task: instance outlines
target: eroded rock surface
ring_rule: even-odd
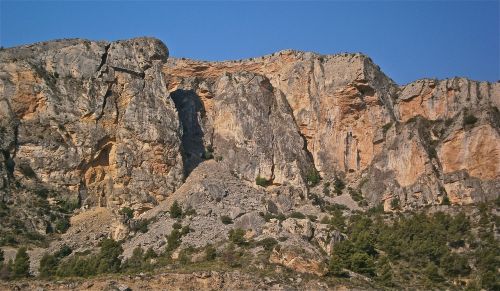
[[[3,160],[13,166],[1,168],[19,180],[32,180],[43,186],[80,199],[83,205],[116,207],[122,205],[134,207],[150,207],[180,186],[183,180],[183,166],[180,145],[180,125],[175,107],[167,91],[161,69],[168,56],[168,51],[164,44],[153,38],[138,38],[119,42],[94,42],[82,40],[62,40],[3,50],[0,54],[0,117],[3,132],[7,135],[2,144]],[[8,179],[4,178],[2,184],[6,184]]]

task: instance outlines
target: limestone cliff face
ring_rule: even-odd
[[[500,191],[500,83],[477,82],[459,78],[444,80],[421,80],[402,86],[395,84],[367,56],[356,54],[321,55],[288,50],[254,59],[224,62],[207,62],[168,58],[168,49],[159,41],[148,37],[116,42],[94,42],[83,40],[64,40],[8,49],[0,51],[0,188],[5,201],[9,187],[18,183],[28,190],[40,187],[80,199],[85,205],[115,208],[129,206],[139,210],[149,208],[175,191],[196,166],[211,156],[229,168],[234,176],[253,183],[258,176],[274,186],[268,190],[286,193],[307,193],[310,189],[309,176],[317,171],[325,183],[339,177],[351,188],[359,191],[372,204],[384,202],[388,208],[391,201],[397,198],[405,208],[441,202],[446,195],[454,203],[470,203],[496,197]]]
[[[183,182],[183,164],[180,146],[181,131],[177,113],[166,87],[161,69],[168,56],[168,51],[164,44],[154,38],[139,38],[124,41],[110,42],[94,42],[76,39],[42,43],[0,51],[0,116],[2,139],[1,150],[3,154],[1,170],[3,180],[0,188],[17,181],[27,185],[35,185],[77,197],[86,205],[115,207],[119,205],[137,207],[147,207],[173,192]]]
[[[337,176],[342,178],[354,189],[359,189],[370,202],[377,203],[384,201],[388,209],[392,200],[398,198],[405,207],[416,207],[427,204],[441,203],[445,195],[454,203],[470,203],[492,198],[498,195],[500,184],[499,178],[500,170],[498,110],[500,94],[499,83],[477,82],[459,78],[441,81],[433,80],[422,80],[400,87],[384,74],[368,57],[358,54],[343,54],[326,56],[289,50],[254,59],[223,62],[204,62],[181,59],[170,59],[164,68],[169,91],[188,90],[191,97],[199,101],[201,107],[200,123],[206,123],[205,118],[213,113],[217,93],[212,84],[227,74],[253,73],[268,79],[273,91],[283,95],[292,115],[291,119],[305,141],[304,148],[324,180],[328,181]],[[201,134],[204,141],[210,143],[212,132],[229,125],[212,124],[209,130]],[[260,128],[266,122],[260,122],[255,128]],[[241,81],[241,86],[246,87],[247,81]]]

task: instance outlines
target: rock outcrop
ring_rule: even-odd
[[[174,192],[183,182],[183,165],[181,152],[180,125],[175,107],[167,91],[161,69],[168,56],[168,51],[164,44],[155,39],[139,38],[109,43],[78,40],[62,40],[3,50],[0,54],[0,114],[1,128],[6,137],[2,139],[3,166],[3,185],[9,183],[9,175],[17,180],[29,180],[79,199],[83,205],[116,207],[126,205],[136,208],[151,207],[158,201]]]
[[[359,192],[372,204],[383,202],[388,206],[393,199],[398,199],[404,207],[418,207],[423,205],[441,203],[447,195],[452,203],[467,204],[494,198],[499,194],[500,156],[499,113],[500,83],[477,82],[459,78],[440,81],[434,80],[420,80],[401,87],[381,72],[380,68],[367,57],[360,54],[343,54],[328,56],[288,50],[259,58],[246,60],[222,62],[204,62],[181,59],[169,59],[164,68],[169,91],[188,90],[193,98],[199,100],[203,114],[199,120],[203,124],[214,111],[215,89],[211,84],[229,74],[254,73],[267,78],[274,91],[283,95],[290,109],[294,123],[304,140],[304,156],[310,159],[325,181],[340,179]],[[213,124],[202,134],[205,141],[211,141],[211,133],[218,130],[219,124]],[[282,175],[294,186],[299,186],[291,175]],[[256,129],[264,126],[265,122],[262,118]],[[302,166],[302,172],[312,167]]]

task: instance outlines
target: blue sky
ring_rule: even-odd
[[[77,37],[99,40],[114,40],[146,35],[157,37],[166,43],[172,56],[209,60],[239,59],[257,56],[288,48],[330,54],[342,52],[362,52],[370,56],[395,81],[402,84],[424,77],[444,78],[458,76],[463,76],[477,80],[496,81],[500,79],[500,39],[499,0],[487,1],[478,0],[464,1],[368,1],[203,1],[199,2],[189,1],[178,2],[166,1],[12,1],[0,0],[0,45],[7,47],[52,39]]]

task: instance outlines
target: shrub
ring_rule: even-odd
[[[181,230],[181,236],[184,235],[185,235],[192,231],[192,230],[189,225],[185,225],[187,226],[183,226]]]
[[[205,260],[210,261],[211,261],[215,260],[217,255],[216,250],[211,244],[208,244],[205,248]]]
[[[22,247],[20,248],[19,248],[16,254],[14,262],[12,266],[12,270],[14,277],[19,278],[24,277],[28,277],[29,275],[29,267],[30,263],[29,258],[26,247]]]
[[[328,271],[329,275],[335,276],[338,277],[346,277],[348,273],[344,271],[345,265],[343,261],[339,256],[333,255],[328,262]]]
[[[337,176],[336,176],[334,180],[334,191],[337,195],[341,195],[344,188],[345,188],[345,184],[341,178]]]
[[[370,276],[373,276],[375,272],[375,266],[372,257],[365,253],[358,252],[353,254],[350,258],[350,266],[353,271],[359,273]]]
[[[175,200],[171,206],[170,209],[170,217],[173,218],[178,218],[182,217],[182,208],[179,204],[177,200]]]
[[[309,186],[313,187],[317,185],[319,183],[321,178],[318,171],[314,168],[309,170],[306,176],[306,181]]]
[[[400,201],[399,198],[395,197],[397,198],[393,198],[391,201],[391,205],[390,203],[392,209],[399,209],[400,205]]]
[[[256,180],[254,181],[256,181],[256,185],[263,186],[261,187],[266,187],[270,185],[270,181],[262,177],[258,176],[257,176]]]
[[[167,241],[166,252],[169,253],[173,251],[179,247],[181,243],[181,234],[178,229],[173,229],[171,233],[167,237]]]
[[[223,224],[227,224],[226,225],[234,223],[233,222],[233,220],[228,216],[224,215],[220,217],[221,220]]]
[[[55,228],[58,233],[64,233],[69,229],[70,225],[69,219],[66,217],[64,217],[60,219],[56,222],[56,224]]]
[[[451,204],[448,196],[446,195],[445,194],[441,203],[441,205],[449,205]]]
[[[104,239],[100,244],[100,252],[98,258],[97,273],[117,273],[120,269],[121,261],[119,257],[123,252],[123,250],[120,243],[115,241],[112,239]]]
[[[206,160],[213,159],[214,157],[214,153],[213,155],[214,150],[212,146],[210,145],[208,146],[207,146],[204,152],[203,157]]]
[[[134,212],[131,208],[127,207],[122,208],[119,212],[119,213],[123,215],[128,219],[132,219],[133,218],[133,214]]]
[[[348,191],[350,195],[353,200],[359,203],[364,200],[364,199],[360,190],[356,190],[350,187],[348,187]]]
[[[142,233],[146,233],[148,230],[149,219],[141,219],[139,220],[133,221],[133,223],[131,223],[131,230],[136,232],[138,231]]]
[[[381,128],[383,128],[383,132],[385,133],[392,127],[393,123],[391,122],[390,122],[386,124]]]
[[[257,245],[261,246],[267,251],[271,251],[274,247],[274,246],[278,244],[277,240],[273,238],[269,237],[261,240],[257,242]]]
[[[446,275],[452,277],[461,276],[465,276],[470,274],[471,270],[466,258],[463,257],[456,254],[452,254],[450,253],[441,259],[440,265]]]
[[[293,212],[290,214],[290,218],[301,219],[305,219],[306,217],[303,213],[299,212]]]
[[[72,249],[68,246],[67,245],[63,245],[60,249],[60,250],[55,253],[54,256],[59,259],[63,258],[71,254],[72,253]]]
[[[233,243],[240,246],[246,245],[247,243],[246,239],[244,238],[245,232],[246,231],[241,228],[237,228],[235,229],[231,229],[229,232],[229,240]]]
[[[144,260],[149,260],[149,259],[158,257],[158,256],[155,251],[151,248],[147,248],[149,249],[145,252],[144,256]]]
[[[0,267],[3,263],[5,258],[4,257],[4,252],[1,248],[0,251]]]
[[[55,256],[45,253],[40,261],[40,264],[39,269],[40,277],[44,278],[48,278],[54,276],[56,273],[59,261],[58,260]]]
[[[178,222],[175,222],[172,226],[173,229],[178,229],[179,231],[182,227],[182,224]]]
[[[468,114],[465,114],[463,118],[463,122],[464,126],[467,125],[472,125],[476,123],[478,119],[474,116],[470,114],[466,113]]]

